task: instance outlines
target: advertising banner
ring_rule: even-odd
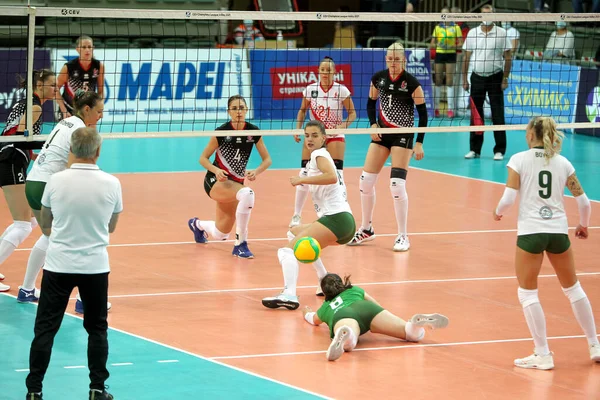
[[[576,116],[576,122],[595,123],[600,123],[600,98],[599,71],[595,68],[582,68],[580,76]],[[576,129],[576,133],[590,135],[600,137],[600,128],[595,129]]]

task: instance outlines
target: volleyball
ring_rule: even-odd
[[[319,258],[321,249],[319,242],[315,239],[311,237],[301,237],[296,243],[294,247],[294,254],[297,260],[302,263],[310,263],[314,262]]]

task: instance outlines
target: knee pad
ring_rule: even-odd
[[[564,293],[572,304],[587,297],[587,296],[580,284],[578,280],[572,287],[568,288],[564,288],[562,289]]]
[[[286,247],[278,249],[277,255],[279,262],[282,263],[287,258],[291,257],[295,259],[295,257],[292,249],[287,247]]]
[[[39,225],[37,219],[34,217],[32,217],[30,221],[30,222],[32,229],[34,229]]]
[[[524,289],[520,287],[518,289],[518,294],[519,300],[523,308],[525,308],[539,302],[538,294],[538,290],[537,289],[533,290]]]
[[[408,179],[407,178],[407,170],[403,168],[392,168],[391,171],[390,178],[396,178],[404,180]]]
[[[304,169],[305,170],[307,165],[310,160],[301,160],[301,169]]]
[[[239,202],[237,208],[237,212],[246,213],[250,213],[254,206],[255,198],[254,191],[248,187],[244,187],[236,193],[236,198]]]
[[[406,189],[406,182],[404,179],[396,178],[390,178],[390,191],[394,200],[402,201],[407,199],[408,197]]]
[[[42,234],[35,244],[34,247],[42,251],[46,252],[48,248],[49,244],[49,237],[45,235]]]
[[[375,185],[377,180],[378,174],[369,173],[363,171],[360,178],[359,187],[361,193],[367,195],[373,194]]]
[[[333,159],[335,166],[337,170],[343,170],[343,167],[344,161],[340,159]]]
[[[32,232],[31,222],[21,221],[15,221],[13,224],[11,229],[4,235],[3,240],[4,240],[12,244],[15,248],[19,246]]]

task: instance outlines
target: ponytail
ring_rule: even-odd
[[[328,273],[321,281],[321,288],[325,296],[325,301],[330,301],[340,294],[344,291],[353,287],[350,280],[350,274],[344,277],[343,282],[339,275],[331,273]]]
[[[530,121],[529,128],[533,129],[535,136],[538,141],[542,141],[544,148],[544,156],[548,160],[560,153],[562,146],[562,142],[564,138],[564,134],[560,131],[557,130],[556,123],[551,117],[536,117]]]

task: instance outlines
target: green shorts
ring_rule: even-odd
[[[34,210],[40,211],[42,207],[41,201],[44,191],[47,182],[33,181],[26,181],[25,188],[25,193],[30,207]]]
[[[361,335],[369,331],[372,320],[380,313],[385,310],[382,307],[372,302],[365,300],[359,300],[346,307],[343,308],[336,312],[333,317],[332,326],[330,326],[330,334],[333,339],[334,335],[334,328],[337,322],[342,319],[348,318],[356,320],[359,325]]]
[[[336,236],[338,244],[343,245],[348,243],[353,237],[356,231],[356,226],[354,218],[352,214],[348,212],[342,212],[336,214],[323,216],[316,221],[320,223],[329,229]]]
[[[517,246],[521,249],[529,253],[535,254],[539,254],[545,251],[554,254],[560,254],[566,251],[570,248],[570,240],[567,234],[547,233],[540,233],[536,234],[520,235],[517,239]]]

